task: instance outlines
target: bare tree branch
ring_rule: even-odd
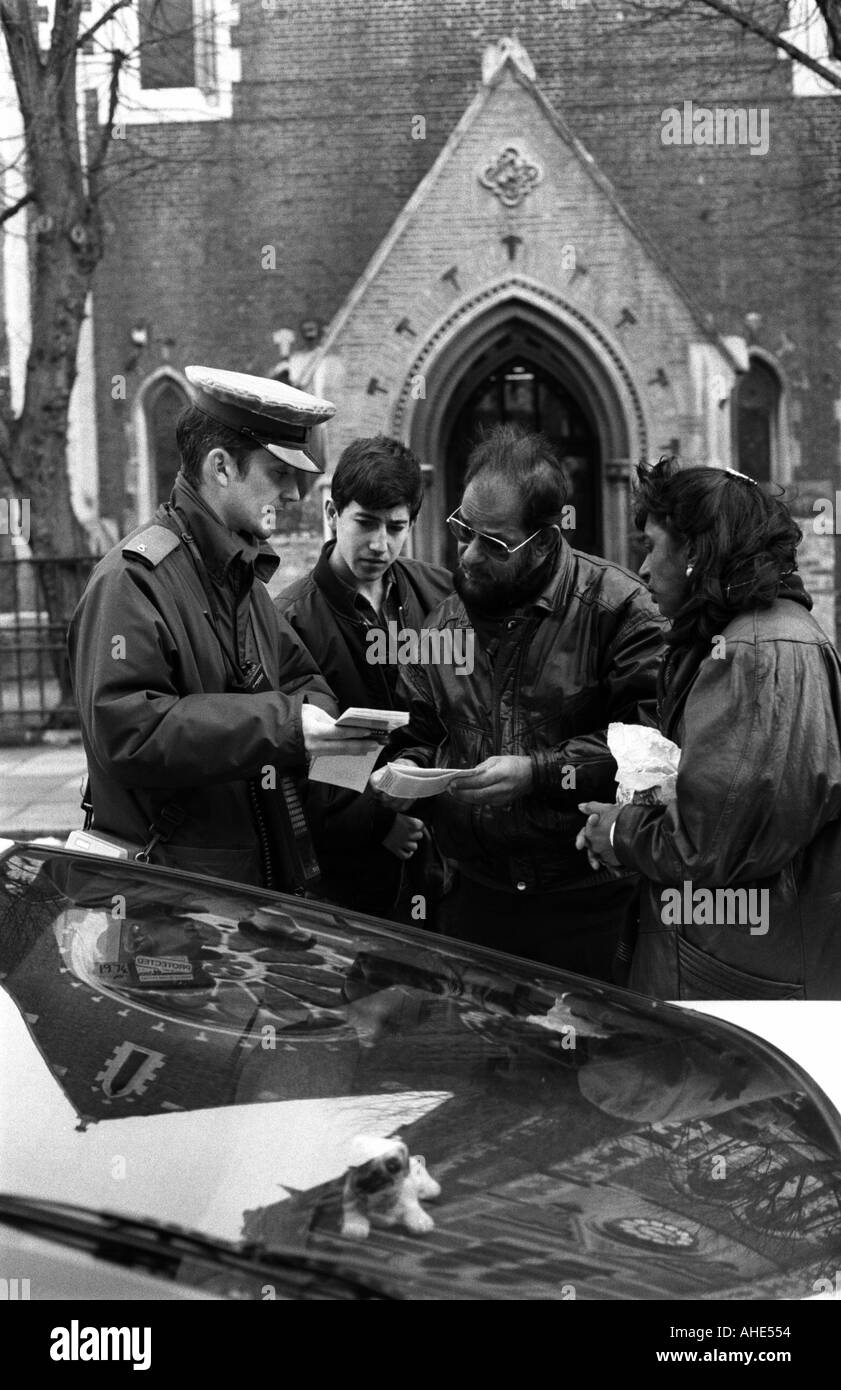
[[[130,5],[133,0],[115,0],[97,21],[81,34],[76,41],[76,48],[80,47],[94,36],[97,31],[111,20],[116,13]]]
[[[92,189],[102,168],[108,152],[112,138],[114,119],[119,100],[119,89],[120,75],[129,55],[120,49],[112,51],[107,114],[101,129],[95,153],[89,167],[89,178]]]
[[[31,191],[27,191],[25,194],[9,207],[0,212],[0,226],[14,216],[25,206],[33,201],[33,195]]]
[[[772,29],[751,17],[735,9],[724,0],[701,0],[704,4],[737,23],[744,29],[764,39],[796,61],[817,74],[828,83],[841,90],[841,76],[812,58],[801,49],[791,44]],[[833,8],[836,19],[838,15],[838,0],[817,0],[823,12],[824,5]]]
[[[20,109],[25,124],[30,120],[37,101],[38,75],[42,68],[36,33],[30,12],[24,0],[0,0],[0,21],[5,37]]]
[[[815,0],[817,7],[824,19],[830,40],[830,52],[833,57],[841,60],[841,0]]]
[[[64,3],[56,3],[50,42],[48,64],[54,70],[62,65],[66,53],[74,45],[81,14],[81,0],[64,0]]]

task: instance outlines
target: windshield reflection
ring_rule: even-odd
[[[808,1296],[816,1279],[832,1273],[841,1250],[841,1163],[824,1104],[806,1096],[788,1068],[708,1022],[532,966],[510,963],[331,908],[115,864],[106,866],[34,849],[0,863],[0,964],[7,989],[84,1128],[106,1120],[242,1107],[324,1101],[327,1111],[311,1129],[298,1117],[294,1138],[301,1161],[290,1180],[278,1169],[272,1198],[242,1211],[239,1235],[249,1242],[348,1258],[349,1242],[341,1236],[342,1158],[321,1163],[332,1117],[352,1127],[353,1106],[378,1102],[381,1134],[399,1133],[413,1154],[422,1154],[443,1190],[428,1237],[380,1229],[351,1254],[423,1297],[660,1298],[743,1296]]]

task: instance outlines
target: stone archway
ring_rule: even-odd
[[[539,385],[545,403],[553,402],[556,420],[562,406],[571,421],[571,472],[579,471],[579,494],[589,515],[581,535],[582,548],[590,548],[620,563],[628,563],[628,486],[631,464],[646,454],[648,433],[642,405],[627,363],[603,330],[583,313],[560,296],[519,276],[472,295],[433,333],[415,357],[392,415],[392,431],[407,440],[426,466],[427,495],[416,531],[414,551],[418,557],[445,564],[448,556],[445,518],[458,483],[454,440],[467,409],[485,384],[510,375],[517,365]],[[535,425],[553,435],[538,411]],[[553,439],[564,455],[563,439]]]

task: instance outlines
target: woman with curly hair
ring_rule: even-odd
[[[660,731],[681,748],[676,799],[667,805],[583,803],[588,820],[575,843],[600,863],[637,870],[645,879],[640,925],[628,979],[629,987],[664,999],[841,998],[841,661],[832,643],[809,613],[812,603],[796,571],[796,548],[803,535],[784,503],[744,475],[712,467],[679,468],[674,458],[662,458],[654,468],[638,468],[634,519],[644,538],[646,556],[640,572],[672,629],[659,679],[658,707]]]

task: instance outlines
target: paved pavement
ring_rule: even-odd
[[[0,837],[29,839],[46,836],[64,837],[70,829],[81,828],[80,785],[86,774],[84,752],[80,741],[61,745],[44,743],[0,748]]]

